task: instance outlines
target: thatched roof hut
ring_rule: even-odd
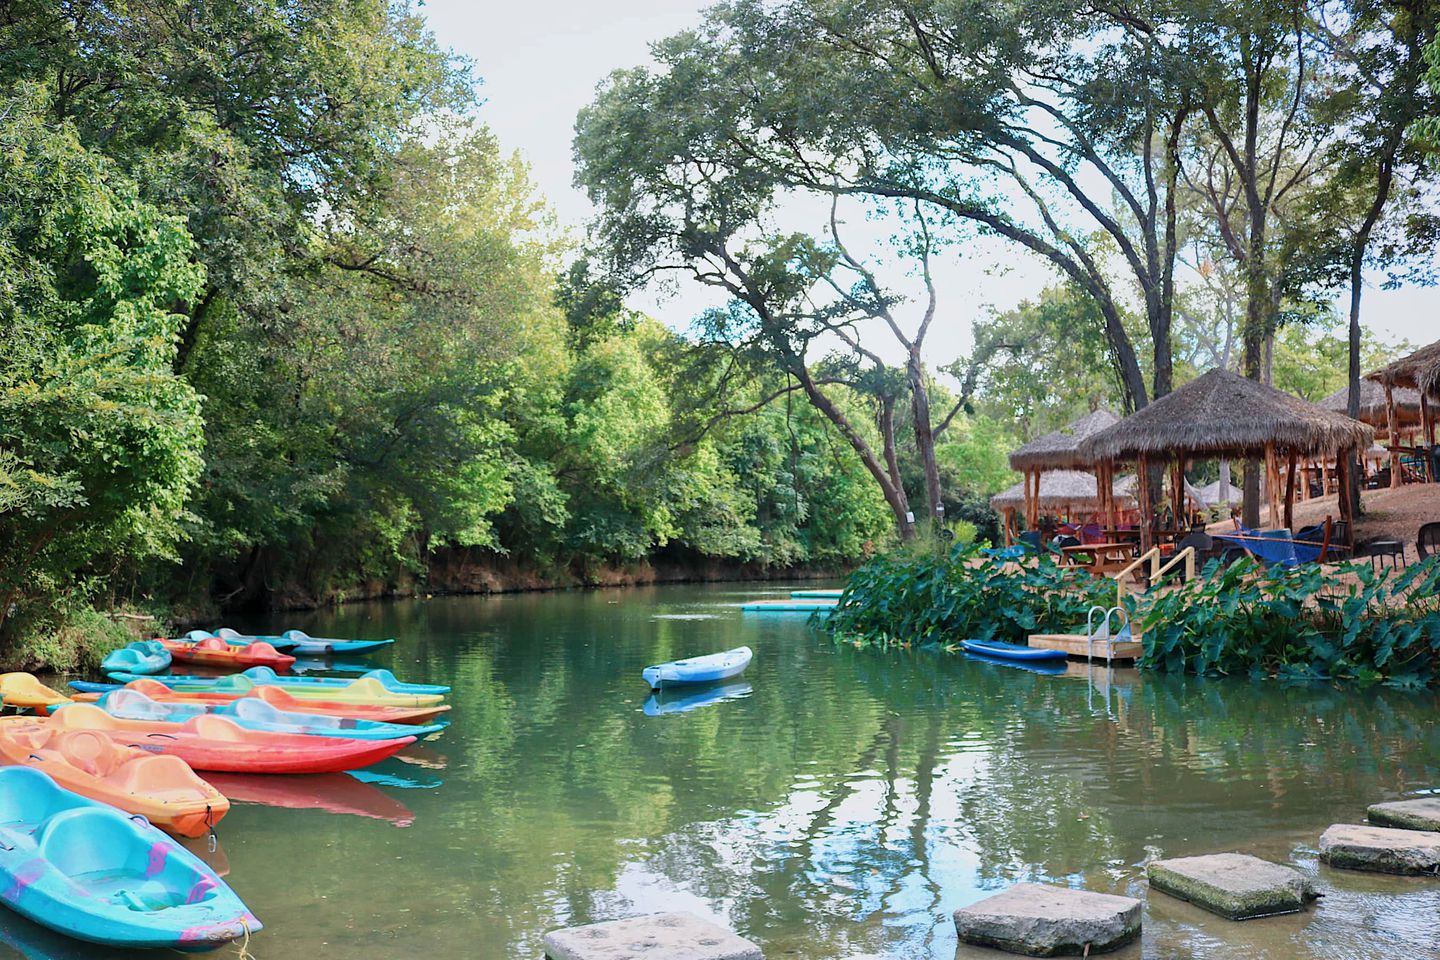
[[[1037,503],[1041,510],[1082,510],[1098,511],[1102,504],[1095,475],[1086,472],[1067,470],[1054,470],[1041,473]],[[1022,509],[1026,504],[1025,485],[1023,481],[990,498],[992,507],[999,512]],[[1120,484],[1117,480],[1115,501],[1121,509],[1135,509],[1134,497],[1119,490]]]
[[[1440,342],[1439,340],[1366,375],[1366,379],[1396,387],[1408,387],[1426,391],[1431,397],[1440,398]]]
[[[1136,474],[1126,474],[1115,479],[1114,486],[1117,497],[1123,496],[1133,502],[1138,502],[1138,478]],[[1184,483],[1185,496],[1189,506],[1196,507],[1202,507],[1208,505],[1203,496],[1201,490],[1196,488],[1186,479]]]
[[[1357,420],[1383,429],[1388,424],[1385,388],[1377,381],[1363,378],[1360,383],[1360,400]],[[1399,424],[1403,426],[1419,425],[1421,419],[1421,398],[1418,390],[1408,387],[1399,387],[1392,390]],[[1319,406],[1337,413],[1346,414],[1348,407],[1348,385],[1319,401]]]
[[[1082,441],[1079,452],[1092,460],[1124,461],[1139,458],[1170,459],[1180,452],[1189,457],[1258,457],[1273,449],[1308,457],[1370,447],[1375,430],[1357,421],[1226,370],[1214,369],[1152,403],[1121,422]]]
[[[1227,484],[1218,479],[1213,482],[1199,488],[1199,494],[1202,502],[1208,506],[1215,506],[1225,504],[1233,504],[1241,502],[1243,498],[1243,491],[1232,484]]]
[[[1070,470],[1092,466],[1093,462],[1082,457],[1079,447],[1086,439],[1120,422],[1121,417],[1106,409],[1100,408],[1066,426],[1027,443],[1010,454],[1009,461],[1011,468],[1019,472],[1042,470]]]

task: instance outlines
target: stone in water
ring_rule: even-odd
[[[545,935],[543,943],[546,956],[553,960],[763,960],[762,953],[756,945],[713,923],[688,913],[675,912],[655,914],[553,931]]]
[[[1371,823],[1381,826],[1403,829],[1440,832],[1440,795],[1371,805],[1367,811],[1367,816]]]
[[[1440,832],[1399,829],[1362,825],[1335,824],[1322,833],[1319,844],[1322,860],[1331,866],[1366,871],[1413,875],[1440,875]]]
[[[1091,954],[1117,948],[1137,938],[1141,927],[1141,902],[1136,899],[1048,885],[1023,883],[954,912],[958,935],[963,942],[995,947],[1014,953],[1043,957],[1084,954],[1087,944]]]
[[[1241,920],[1302,910],[1316,895],[1308,879],[1295,869],[1237,852],[1153,861],[1146,868],[1151,887],[1233,920]]]

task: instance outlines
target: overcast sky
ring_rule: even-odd
[[[502,3],[468,0],[428,0],[422,8],[441,43],[471,58],[483,80],[481,117],[508,148],[518,149],[531,164],[535,179],[563,222],[573,226],[577,234],[591,210],[586,197],[572,186],[571,140],[576,112],[592,98],[595,86],[614,69],[647,63],[649,43],[696,24],[705,4],[686,0],[517,0]],[[968,349],[970,322],[990,309],[1004,309],[1038,292],[1053,277],[1046,267],[1012,247],[995,240],[969,245],[940,278],[941,310],[930,348],[931,361],[942,364]],[[1364,323],[1387,340],[1407,339],[1418,345],[1440,338],[1440,291],[1418,288],[1390,291],[1370,288],[1364,298]],[[674,298],[639,297],[633,303],[679,329],[687,326],[692,315],[707,303],[706,295],[693,290]]]

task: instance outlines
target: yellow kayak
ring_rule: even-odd
[[[70,697],[48,687],[42,683],[32,674],[25,672],[13,672],[0,675],[0,696],[6,706],[32,709],[42,713],[48,712],[48,708],[72,702]]]

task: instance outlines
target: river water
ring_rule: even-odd
[[[1023,879],[1139,895],[1148,902],[1143,941],[1113,956],[1133,958],[1440,958],[1440,882],[1335,871],[1316,864],[1317,836],[1331,822],[1359,822],[1368,803],[1440,789],[1440,711],[1434,694],[1308,688],[1082,669],[1049,676],[930,650],[885,653],[834,645],[802,616],[741,614],[741,600],[785,592],[725,584],[362,604],[317,614],[234,624],[266,632],[296,625],[316,635],[400,637],[392,652],[375,659],[406,679],[453,684],[451,728],[359,776],[215,778],[234,803],[213,858],[266,927],[248,946],[258,960],[403,957],[466,960],[538,959],[544,930],[662,909],[686,909],[715,918],[761,944],[770,960],[836,960],[864,954],[917,960],[958,956],[950,911]],[[1231,923],[1159,894],[1144,895],[1145,859],[1239,849],[1295,865],[1315,877],[1325,896],[1305,915]],[[744,680],[718,702],[651,701],[638,673],[645,664],[746,644],[757,654]],[[45,936],[0,912],[0,956],[118,957]]]

